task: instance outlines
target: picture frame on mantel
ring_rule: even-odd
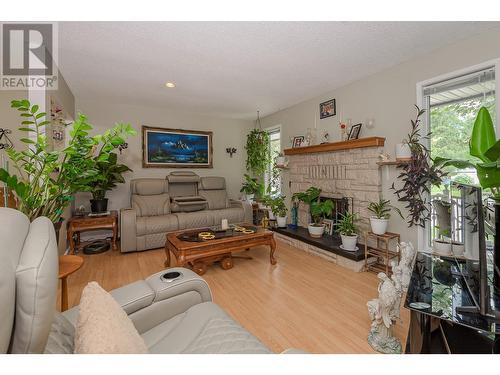
[[[360,123],[352,126],[350,129],[348,137],[348,140],[354,140],[359,138],[360,133],[362,125],[362,123]]]
[[[319,107],[320,111],[320,119],[331,117],[336,115],[336,100],[334,99],[330,99],[330,100],[320,103]]]
[[[212,144],[213,132],[209,131],[202,131],[142,126],[143,168],[213,168],[213,148]]]

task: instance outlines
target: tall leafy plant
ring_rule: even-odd
[[[500,140],[496,139],[494,127],[489,111],[485,107],[481,107],[476,118],[473,128],[469,144],[469,151],[470,155],[480,160],[476,161],[460,160],[437,157],[434,160],[435,164],[444,167],[452,166],[460,169],[469,168],[475,168],[481,187],[486,189],[490,189],[496,201],[500,201]]]
[[[18,209],[24,213],[32,220],[40,216],[45,216],[55,223],[59,221],[64,210],[73,198],[73,194],[79,191],[87,191],[93,182],[100,178],[97,163],[107,163],[112,150],[125,142],[126,138],[131,135],[135,135],[136,131],[128,124],[117,124],[102,134],[90,136],[91,127],[85,115],[79,113],[69,132],[69,143],[67,147],[61,150],[52,150],[48,148],[44,127],[50,123],[46,119],[46,113],[39,110],[39,106],[25,99],[11,101],[11,107],[19,110],[22,121],[19,131],[26,135],[21,140],[27,147],[22,150],[8,149],[7,154],[13,163],[15,174],[0,167],[0,181],[5,182],[18,198]]]
[[[94,178],[93,177],[83,189],[92,193],[93,199],[98,200],[104,199],[107,191],[112,190],[117,184],[126,182],[122,174],[128,171],[132,171],[128,166],[118,163],[118,157],[116,153],[110,152],[106,160],[100,160],[100,155],[96,156],[96,163],[95,167],[97,172]]]
[[[431,186],[439,186],[442,182],[446,174],[437,164],[432,162],[428,148],[422,142],[430,137],[430,133],[421,135],[421,117],[426,111],[415,106],[417,111],[415,120],[411,120],[411,130],[407,138],[406,142],[409,146],[411,151],[411,158],[409,162],[398,166],[401,171],[398,176],[402,183],[402,187],[396,188],[393,182],[392,188],[399,201],[404,203],[408,213],[406,220],[409,227],[417,225],[424,228],[426,222],[430,217],[429,203],[427,197],[430,193]]]
[[[271,161],[270,148],[270,139],[269,135],[266,131],[259,129],[253,129],[247,136],[247,140],[245,148],[247,152],[246,167],[247,171],[251,172],[255,176],[262,177]]]

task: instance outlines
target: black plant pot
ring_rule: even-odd
[[[91,209],[92,213],[100,213],[105,212],[107,211],[108,199],[106,198],[102,199],[91,199],[90,201],[91,205]]]
[[[59,244],[59,235],[62,224],[64,220],[62,219],[60,219],[57,223],[53,223],[54,229],[55,229],[56,239],[56,243]]]

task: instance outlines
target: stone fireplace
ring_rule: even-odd
[[[303,191],[312,186],[322,189],[321,197],[347,198],[352,207],[348,207],[351,211],[359,214],[360,220],[358,224],[362,231],[369,229],[369,212],[367,208],[370,201],[378,201],[382,192],[381,172],[378,164],[379,156],[383,151],[383,141],[370,143],[371,146],[337,149],[325,149],[325,151],[313,152],[319,149],[313,149],[309,152],[290,154],[289,152],[296,149],[287,150],[290,189],[292,194]],[[309,207],[301,203],[299,209],[299,225],[305,227],[310,221]],[[350,142],[356,142],[361,140],[338,142],[348,148]]]
[[[321,196],[326,198],[344,199],[350,212],[358,213],[360,219],[358,223],[360,230],[359,242],[363,243],[362,232],[370,229],[369,219],[370,213],[367,208],[370,202],[379,200],[382,189],[381,173],[378,163],[378,156],[383,152],[384,138],[374,137],[284,150],[288,160],[289,183],[291,194],[303,191],[312,186],[322,189]],[[312,244],[307,238],[307,245],[301,243],[299,237],[292,234],[292,240],[286,239],[291,244],[302,249],[324,257],[357,271],[361,270],[364,265],[364,249],[359,249],[358,254],[345,254],[345,258],[341,252],[332,253],[331,248],[325,246],[321,247],[322,243]],[[306,228],[311,219],[308,206],[300,203],[299,210],[299,226]],[[285,240],[284,235],[277,237]],[[291,235],[283,232],[285,236]]]

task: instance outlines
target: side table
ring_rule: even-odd
[[[372,232],[364,232],[365,248],[365,269],[377,272],[384,272],[390,277],[390,262],[393,258],[397,258],[399,263],[400,257],[399,251],[393,251],[389,249],[390,241],[396,240],[399,245],[400,239],[400,234],[387,232],[382,235],[378,235]],[[371,248],[368,244],[370,239],[376,241],[376,246]],[[374,257],[378,260],[372,264],[368,264],[368,260],[370,257]]]
[[[70,253],[76,254],[81,246],[80,239],[80,233],[82,232],[100,230],[112,230],[113,234],[112,243],[112,249],[116,250],[117,246],[118,224],[118,216],[117,211],[110,211],[110,215],[100,216],[74,216],[69,219],[67,225],[67,238],[70,245]]]
[[[59,257],[59,270],[58,277],[61,281],[61,311],[64,311],[68,309],[68,294],[67,277],[73,273],[80,269],[84,261],[82,257],[73,255],[64,255]]]

